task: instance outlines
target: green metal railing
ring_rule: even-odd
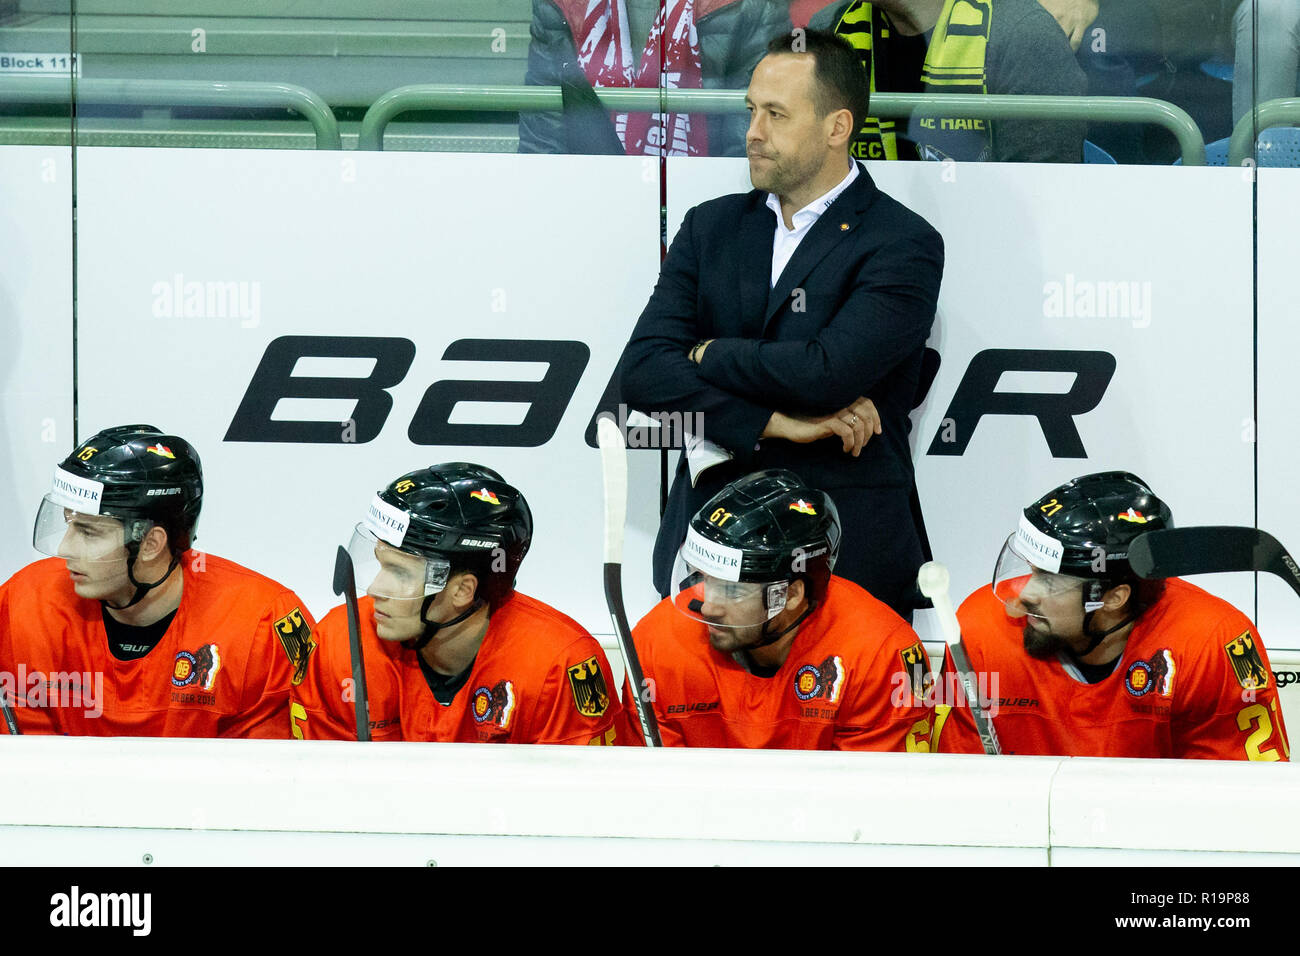
[[[282,108],[294,110],[310,122],[315,132],[318,149],[340,150],[342,146],[337,119],[322,98],[303,87],[273,82],[87,79],[73,81],[63,78],[29,77],[0,78],[0,103],[45,104],[67,104],[75,98],[78,105],[243,108]]]
[[[1300,97],[1271,99],[1257,105],[1252,113],[1245,114],[1234,128],[1229,142],[1228,165],[1239,166],[1252,158],[1256,138],[1261,131],[1274,126],[1300,124]]]
[[[67,104],[74,96],[78,104],[231,108],[281,108],[295,110],[312,124],[318,149],[342,149],[339,125],[328,105],[317,94],[296,85],[272,82],[84,79],[73,82],[62,78],[0,77],[0,103]],[[1066,119],[1084,121],[1154,124],[1170,131],[1178,140],[1184,165],[1205,165],[1205,143],[1198,127],[1184,110],[1161,100],[1136,97],[1080,97],[882,93],[872,97],[872,116],[901,119],[916,115],[991,119]],[[416,85],[395,89],[376,99],[361,121],[358,148],[382,151],[385,128],[394,117],[413,110],[510,112],[563,109],[559,87]],[[607,109],[735,114],[744,111],[744,91],[615,89],[601,88],[596,93]],[[1297,120],[1300,99],[1271,101],[1257,108],[1259,122],[1268,126]],[[1239,124],[1233,138],[1249,137],[1249,127]]]
[[[1169,131],[1178,142],[1184,165],[1205,166],[1205,143],[1200,128],[1186,111],[1166,101],[1143,97],[1085,97],[1017,95],[907,94],[880,93],[871,98],[871,115],[887,118],[902,118],[914,115],[930,115],[958,118],[1062,120],[1147,124],[1159,126]]]
[[[1101,122],[1144,123],[1162,126],[1177,138],[1185,165],[1205,165],[1205,143],[1199,127],[1185,111],[1165,101],[1139,97],[1079,97],[943,94],[880,94],[871,97],[871,115],[886,118],[904,118],[917,114],[959,118],[1010,119],[1066,119]],[[378,98],[363,117],[358,145],[359,149],[382,150],[385,126],[398,114],[415,110],[468,110],[491,111],[561,110],[563,101],[559,87],[416,85],[396,89]],[[744,91],[612,89],[603,87],[595,92],[604,106],[610,109],[652,111],[663,109],[680,112],[707,113],[744,112]]]

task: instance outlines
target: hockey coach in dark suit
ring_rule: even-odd
[[[868,112],[868,87],[861,61],[845,41],[828,33],[797,31],[774,39],[754,71],[746,96],[750,117],[746,148],[754,191],[705,202],[689,211],[668,252],[658,282],[622,355],[622,400],[633,409],[699,424],[678,468],[654,550],[655,586],[664,595],[691,515],[728,482],[753,470],[784,466],[832,496],[845,532],[836,574],[854,581],[910,619],[909,594],[923,554],[909,501],[913,484],[908,415],[916,400],[924,349],[933,322],[943,267],[943,239],[925,220],[876,188],[864,166],[849,159],[849,145]]]

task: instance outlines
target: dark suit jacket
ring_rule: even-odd
[[[868,488],[888,520],[871,522],[870,540],[846,519],[840,565],[857,549],[874,549],[914,565],[906,573],[914,578],[920,548],[907,503],[913,480],[908,434],[924,348],[934,318],[943,265],[943,239],[925,220],[877,189],[861,163],[858,178],[821,216],[803,239],[775,286],[769,290],[775,217],[762,190],[722,197],[690,209],[672,244],[653,293],[634,330],[622,360],[621,389],[624,403],[643,412],[699,413],[704,437],[736,454],[734,462],[706,471],[694,489],[682,458],[656,545],[655,582],[663,593],[690,516],[728,481],[759,468],[789,467],[812,486],[846,498]],[[759,438],[773,411],[801,414],[830,414],[861,396],[871,397],[882,419],[883,434],[872,438],[856,459],[844,453],[839,438],[804,444]],[[713,338],[698,366],[686,354],[695,342]],[[857,581],[886,601],[879,582]]]

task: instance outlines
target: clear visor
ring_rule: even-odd
[[[362,524],[357,524],[348,549],[353,563],[358,589],[375,598],[413,602],[409,611],[398,608],[391,609],[394,614],[418,614],[424,598],[444,590],[450,575],[450,563],[444,559],[428,557],[397,548],[378,538]]]
[[[679,611],[689,617],[715,627],[746,628],[763,624],[785,609],[788,581],[766,583],[726,581],[703,572],[692,565],[679,553],[674,566],[670,598]]]
[[[1004,543],[996,564],[993,579],[993,592],[1012,616],[1042,616],[1034,613],[1046,600],[1071,591],[1081,592],[1085,581],[1078,577],[1045,571],[1035,567],[1014,549],[1014,533]]]
[[[47,494],[40,505],[33,532],[33,546],[38,552],[77,563],[94,562],[113,563],[127,560],[125,545],[128,540],[140,541],[153,523],[143,519],[121,519],[105,515],[84,514],[68,508]]]

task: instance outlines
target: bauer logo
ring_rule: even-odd
[[[1059,572],[1063,555],[1063,547],[1061,542],[1043,533],[1033,526],[1022,513],[1012,548],[1023,558],[1036,567],[1051,573]]]
[[[693,567],[709,575],[728,581],[739,581],[743,552],[738,549],[707,540],[693,528],[688,528],[687,536],[683,547],[685,560]]]
[[[130,928],[134,936],[148,936],[151,931],[151,894],[147,892],[127,893],[103,893],[83,892],[74,884],[67,893],[56,893],[51,898],[50,925],[54,927],[115,927]]]
[[[104,487],[101,482],[75,475],[56,466],[53,478],[51,496],[55,503],[84,514],[99,514]]]
[[[366,517],[365,524],[377,537],[396,547],[400,547],[408,530],[410,517],[409,512],[397,509],[375,495],[370,505]]]
[[[287,335],[269,342],[223,437],[226,442],[367,443],[379,437],[395,404],[390,390],[404,383],[417,355],[416,343],[403,337]],[[1105,351],[986,349],[972,358],[929,445],[926,455],[963,456],[985,415],[1014,416],[1040,429],[1053,458],[1089,458],[1074,420],[1099,406],[1116,369],[1116,357]],[[497,365],[514,362],[547,365],[542,377],[508,383],[510,403],[528,404],[527,414],[515,425],[452,421],[459,403],[494,400],[488,384],[506,381],[488,371],[484,377],[440,380],[428,384],[405,433],[415,445],[537,447],[552,440],[592,355],[586,343],[561,339],[454,339],[440,355],[443,361]],[[583,433],[587,445],[596,448],[596,421],[601,416],[616,417],[630,448],[677,447],[703,434],[702,414],[657,413],[635,419],[618,404],[618,369],[614,369]],[[281,399],[306,397],[345,400],[351,404],[355,431],[343,432],[335,419],[286,419],[276,416]],[[1068,392],[1005,391],[999,383],[1006,372],[1068,372],[1076,377]],[[300,358],[366,358],[372,362],[365,376],[310,376],[295,373]]]

